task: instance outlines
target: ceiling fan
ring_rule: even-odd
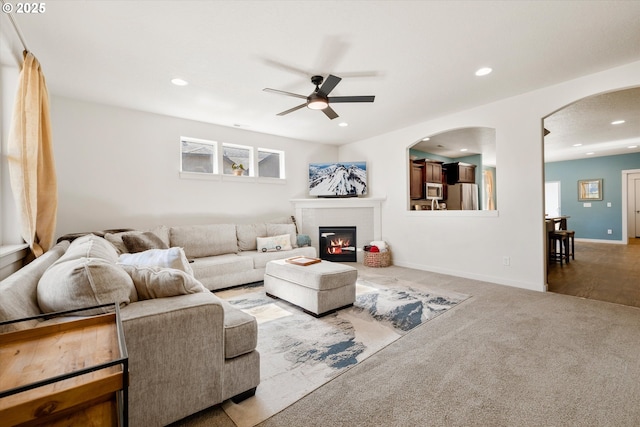
[[[322,110],[327,117],[332,120],[338,117],[338,114],[331,108],[329,104],[334,103],[369,102],[374,102],[375,96],[346,96],[328,97],[329,93],[333,90],[342,79],[333,75],[328,75],[326,82],[322,76],[316,75],[311,77],[311,81],[316,87],[314,91],[308,96],[302,95],[275,89],[268,88],[262,89],[265,91],[299,98],[306,99],[306,102],[276,115],[281,116],[288,114],[304,107],[316,110]]]

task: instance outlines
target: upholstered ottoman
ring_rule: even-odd
[[[338,309],[351,305],[355,302],[357,272],[355,268],[342,264],[325,261],[305,266],[288,263],[284,259],[267,262],[264,279],[264,285],[267,295],[279,298],[296,305],[313,315],[318,316],[328,314]]]

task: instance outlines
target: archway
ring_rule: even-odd
[[[618,268],[611,268],[611,263],[624,259],[640,260],[640,252],[627,242],[628,227],[625,221],[628,211],[625,207],[629,196],[623,177],[625,170],[637,169],[640,164],[640,88],[636,87],[599,94],[581,99],[556,111],[543,119],[544,130],[545,183],[560,182],[560,215],[567,217],[567,227],[575,231],[576,248],[575,252],[576,260],[570,259],[570,264],[562,266],[552,263],[547,266],[549,291],[631,305],[640,305],[640,299],[623,291],[628,275],[623,264]],[[581,200],[578,191],[579,181],[597,181],[601,186],[593,200]]]

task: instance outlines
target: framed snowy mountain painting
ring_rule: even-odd
[[[367,194],[367,183],[366,162],[362,161],[360,162],[343,162],[321,163],[313,163],[309,164],[309,195],[321,197],[355,197]]]

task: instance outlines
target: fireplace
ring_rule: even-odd
[[[356,241],[356,226],[328,226],[326,227],[319,227],[319,246],[320,258],[327,261],[348,262],[357,262]]]

